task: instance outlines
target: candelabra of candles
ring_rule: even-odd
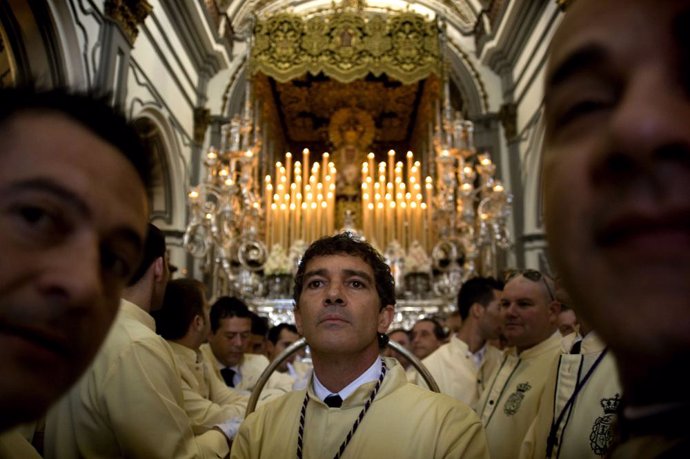
[[[434,289],[437,294],[449,297],[455,297],[463,281],[475,275],[497,275],[499,254],[512,247],[508,227],[508,219],[511,213],[512,196],[495,177],[496,169],[488,153],[476,151],[473,138],[473,123],[465,119],[458,113],[452,115],[448,103],[435,140],[436,156],[436,194],[434,198],[435,210],[434,221],[439,229],[436,243],[431,250],[434,269],[440,273],[434,278]]]
[[[227,125],[223,126],[221,149],[210,148],[204,160],[205,174],[200,184],[189,192],[190,222],[187,226],[183,241],[188,252],[200,259],[205,278],[211,282],[213,296],[230,293],[246,297],[260,296],[264,294],[264,283],[259,273],[267,259],[267,251],[261,237],[263,210],[257,177],[257,155],[260,148],[260,141],[250,116],[236,117]],[[254,130],[254,139],[249,137]]]

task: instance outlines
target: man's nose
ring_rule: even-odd
[[[341,285],[335,282],[331,282],[328,286],[326,292],[326,296],[325,301],[326,305],[340,304],[344,303]]]
[[[617,179],[626,180],[642,171],[656,170],[665,164],[679,161],[686,164],[690,161],[690,132],[687,128],[687,121],[690,117],[690,105],[688,98],[680,84],[668,77],[669,73],[661,64],[655,64],[637,72],[634,77],[625,85],[619,101],[612,114],[607,148],[599,163],[600,177],[606,180]]]
[[[86,234],[75,235],[72,239],[45,253],[46,261],[42,267],[42,271],[39,282],[39,288],[42,294],[50,296],[58,300],[63,301],[78,309],[95,307],[98,300],[104,293],[104,284],[100,256],[100,249],[97,237]]]

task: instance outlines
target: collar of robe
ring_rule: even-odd
[[[339,459],[348,445],[363,419],[365,415],[371,406],[380,388],[386,373],[387,369],[385,362],[382,362],[381,372],[376,384],[364,406],[348,433],[345,439],[340,446],[338,452],[335,454],[334,459]],[[306,414],[306,409],[310,398],[307,391],[305,395],[300,414],[300,421],[298,433],[297,458],[302,459],[303,455],[303,442]]]

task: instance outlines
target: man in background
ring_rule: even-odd
[[[282,364],[278,366],[271,378],[271,385],[283,387],[287,390],[300,389],[306,387],[312,368],[309,362],[301,361],[304,356],[304,351],[298,351],[286,359]],[[301,338],[296,328],[293,324],[281,323],[269,329],[267,336],[267,345],[268,357],[272,363],[282,352]]]
[[[490,378],[477,404],[477,409],[486,430],[491,457],[495,459],[514,458],[538,410],[540,398],[554,360],[560,351],[560,337],[556,325],[559,303],[555,298],[553,281],[540,272],[533,270],[511,272],[507,279],[500,302],[503,331],[509,347],[505,351],[499,366]]]
[[[397,328],[387,332],[389,340],[397,343],[409,351],[411,351],[411,345],[409,332],[402,328]],[[403,367],[407,371],[409,368],[411,376],[412,375],[417,373],[414,369],[410,369],[411,364],[408,360],[395,350],[387,346],[382,353],[383,356],[395,358]]]
[[[462,319],[461,329],[452,336],[449,343],[445,344],[422,361],[439,386],[440,391],[473,407],[475,406],[490,376],[497,367],[501,358],[501,352],[486,341],[498,337],[501,330],[500,297],[503,284],[492,278],[477,277],[467,280],[462,286],[458,295],[458,310]],[[423,384],[422,378],[418,376],[416,383]]]
[[[251,337],[252,313],[243,301],[237,297],[220,297],[212,306],[210,314],[210,324],[211,330],[207,343],[200,347],[206,359],[210,362],[215,375],[222,380],[230,387],[240,390],[251,392],[254,388],[264,370],[268,367],[270,361],[263,355],[246,352]],[[264,388],[269,390],[263,396],[273,396],[286,391],[292,390],[292,384],[275,374],[268,379]]]
[[[122,116],[101,100],[60,90],[42,92],[20,89],[0,89],[0,369],[0,456],[26,458],[38,455],[23,437],[11,429],[19,424],[35,420],[77,380],[95,356],[117,313],[120,293],[139,263],[148,217],[147,188],[150,184],[150,155],[141,145],[135,131]]]
[[[200,281],[193,279],[177,279],[169,282],[166,288],[161,309],[155,312],[156,330],[170,345],[175,355],[177,365],[181,372],[181,376],[185,410],[198,430],[205,431],[213,428],[216,424],[234,421],[239,425],[245,414],[248,399],[246,395],[228,387],[213,374],[212,364],[205,359],[199,348],[206,341],[210,328],[209,310],[210,306],[206,298],[205,287]]]
[[[268,356],[267,353],[267,334],[269,329],[268,320],[267,318],[259,315],[252,311],[251,312],[252,318],[251,335],[248,342],[246,352],[248,353]]]
[[[415,356],[421,360],[425,358],[445,343],[447,336],[445,331],[437,320],[430,318],[425,318],[416,322],[410,333],[412,350]]]

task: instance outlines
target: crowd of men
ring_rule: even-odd
[[[544,209],[547,234],[557,280],[535,269],[509,271],[500,279],[476,277],[463,282],[456,304],[460,322],[452,333],[432,319],[420,320],[411,331],[390,329],[396,304],[393,275],[381,255],[370,244],[347,232],[312,242],[299,264],[294,286],[294,323],[270,327],[239,298],[221,297],[210,304],[203,283],[190,279],[171,280],[163,232],[148,222],[149,160],[130,124],[104,102],[91,96],[20,89],[0,90],[0,377],[0,457],[267,458],[302,457],[496,458],[689,457],[690,445],[684,417],[688,401],[684,368],[690,353],[690,117],[690,0],[578,0],[570,7],[551,45],[545,81]],[[302,336],[309,346],[310,358],[298,355],[284,361],[267,383],[255,411],[245,417],[249,395],[269,363]],[[432,392],[402,357],[384,351],[388,338],[410,348],[439,384],[440,393]]]

